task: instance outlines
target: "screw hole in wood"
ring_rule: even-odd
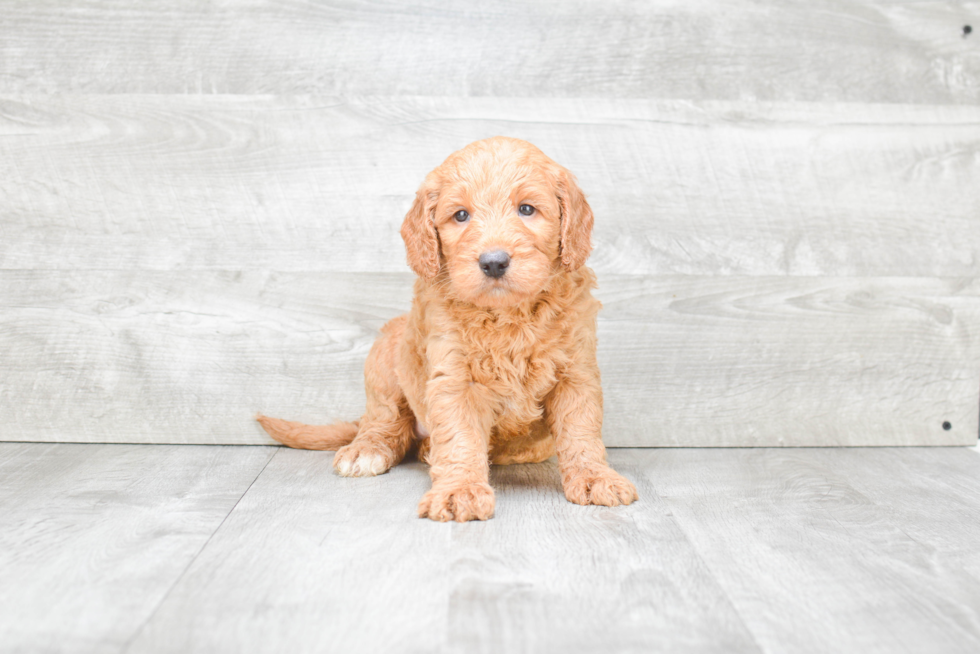
[[[970,25],[964,25],[962,29],[963,36],[964,38],[971,34],[972,32],[972,26]]]
[[[942,424],[942,428],[947,431],[949,431],[950,430],[952,426],[950,422],[946,421],[945,420]]]

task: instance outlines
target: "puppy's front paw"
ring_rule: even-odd
[[[359,443],[355,441],[341,448],[336,452],[333,465],[338,474],[346,477],[350,476],[357,477],[378,475],[387,472],[394,463],[394,454],[388,447],[366,442]]]
[[[445,485],[437,484],[423,495],[418,507],[419,518],[427,517],[433,520],[443,522],[451,520],[462,522],[473,520],[486,520],[492,517],[494,512],[495,500],[492,488],[487,483],[472,483],[461,485]]]
[[[568,475],[563,485],[566,498],[571,502],[582,505],[592,505],[609,506],[628,505],[639,498],[635,487],[631,482],[610,468],[599,469],[584,469]]]

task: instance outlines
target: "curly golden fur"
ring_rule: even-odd
[[[635,486],[608,466],[601,437],[602,395],[596,356],[596,316],[601,304],[591,296],[596,276],[583,265],[591,250],[592,211],[572,175],[528,142],[500,137],[475,142],[452,155],[426,177],[401,227],[410,266],[418,275],[411,312],[388,322],[368,355],[365,370],[367,409],[360,422],[314,427],[261,416],[257,419],[271,436],[290,447],[335,450],[334,468],[345,477],[383,474],[413,450],[430,465],[432,486],[419,503],[418,515],[440,521],[488,520],[494,512],[494,495],[489,483],[489,465],[543,461],[556,453],[564,491],[571,503],[614,506],[637,500]],[[492,274],[480,255],[504,252],[508,255]]]

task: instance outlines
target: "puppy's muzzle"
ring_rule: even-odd
[[[504,250],[495,250],[481,254],[479,258],[479,265],[484,274],[492,278],[499,278],[504,275],[509,265],[511,258]]]

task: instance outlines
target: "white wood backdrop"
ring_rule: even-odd
[[[598,216],[592,265],[601,280],[600,354],[607,405],[605,439],[611,445],[818,445],[968,444],[977,441],[980,404],[980,35],[963,35],[967,23],[980,27],[980,2],[765,2],[480,2],[197,3],[196,2],[0,3],[0,439],[30,441],[268,443],[249,418],[257,411],[311,421],[356,417],[362,408],[361,365],[379,325],[407,308],[411,281],[397,229],[420,180],[450,152],[475,139],[502,133],[530,140],[576,173]]]

